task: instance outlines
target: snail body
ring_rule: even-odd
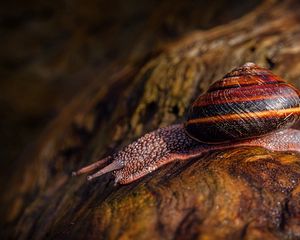
[[[206,93],[198,97],[189,110],[185,123],[172,125],[146,134],[121,150],[109,156],[83,168],[72,174],[77,175],[90,172],[110,162],[107,166],[92,175],[88,176],[88,181],[109,172],[113,171],[116,183],[126,184],[134,181],[148,174],[163,165],[176,160],[186,160],[200,156],[205,152],[241,146],[258,146],[266,148],[272,151],[300,151],[300,131],[288,128],[300,119],[300,94],[299,90],[287,83],[282,79],[269,71],[252,63],[247,63],[242,66],[233,70],[211,86]]]

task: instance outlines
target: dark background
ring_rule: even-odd
[[[106,79],[100,76],[107,71],[114,72],[114,69],[128,62],[142,62],[147,56],[151,56],[163,46],[194,30],[206,29],[229,21],[252,9],[259,1],[229,1],[221,0],[185,1],[157,0],[153,1],[125,0],[98,1],[94,0],[84,1],[31,1],[8,1],[1,3],[0,14],[0,103],[1,122],[0,127],[0,181],[7,184],[10,176],[25,152],[36,140],[46,126],[64,107],[80,90],[94,81],[100,81],[105,84]],[[199,9],[199,11],[191,11],[191,9]]]

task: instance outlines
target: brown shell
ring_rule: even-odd
[[[289,127],[299,120],[300,116],[300,91],[271,72],[252,63],[247,63],[242,66],[233,70],[211,86],[206,93],[200,96],[192,105],[188,114],[185,128],[188,134],[193,138],[205,143],[218,143],[256,137]]]

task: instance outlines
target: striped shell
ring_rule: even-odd
[[[189,136],[199,141],[209,143],[217,143],[257,137],[279,130],[289,127],[299,120],[300,116],[300,92],[294,87],[287,83],[282,79],[271,72],[252,63],[245,63],[247,64],[233,70],[211,86],[206,93],[198,97],[192,105],[187,117],[185,128]]]

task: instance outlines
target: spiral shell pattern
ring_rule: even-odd
[[[186,132],[193,138],[199,141],[209,143],[219,143],[244,139],[252,138],[268,134],[272,132],[287,128],[294,124],[300,117],[300,91],[286,82],[281,78],[275,75],[270,71],[260,67],[252,63],[247,63],[242,66],[233,70],[211,86],[206,93],[198,97],[191,107],[185,125]]]

